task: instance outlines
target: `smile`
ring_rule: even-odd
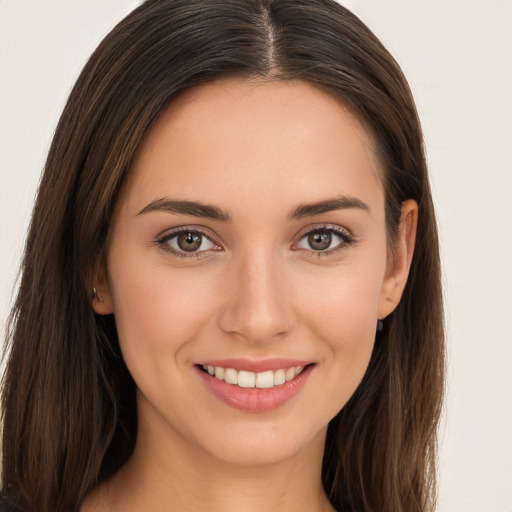
[[[283,384],[290,381],[297,376],[303,371],[304,367],[300,366],[287,368],[281,368],[274,371],[270,370],[256,373],[242,370],[238,371],[235,369],[209,365],[202,365],[202,369],[210,375],[231,385],[236,385],[243,388],[255,388],[266,389]]]
[[[216,398],[233,408],[250,412],[263,412],[272,410],[282,406],[293,398],[305,384],[316,365],[317,364],[305,361],[278,359],[256,362],[245,360],[232,359],[220,361],[204,361],[195,365],[197,373],[208,391]]]

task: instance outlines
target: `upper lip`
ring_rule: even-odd
[[[229,358],[229,359],[201,361],[197,364],[202,365],[226,368],[232,368],[238,371],[248,371],[256,373],[266,371],[273,371],[295,367],[304,367],[313,362],[311,361],[299,360],[284,358],[276,358],[261,360],[254,360],[243,358]]]

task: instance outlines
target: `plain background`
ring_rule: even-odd
[[[413,90],[423,124],[441,238],[447,312],[448,370],[447,399],[441,438],[439,512],[512,512],[512,0],[347,0],[342,2],[360,16],[379,36],[403,68]],[[72,85],[89,54],[115,23],[138,4],[136,0],[0,0],[0,327],[3,333],[37,184],[56,122]]]

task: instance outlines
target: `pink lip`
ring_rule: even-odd
[[[211,360],[198,362],[198,365],[215,366],[225,368],[232,368],[238,371],[248,371],[256,373],[266,371],[275,371],[281,369],[286,369],[294,367],[303,367],[311,363],[312,361],[295,360],[283,358],[276,358],[258,361],[242,358],[229,358],[231,359],[217,360]]]
[[[315,365],[310,364],[297,376],[289,381],[271,388],[242,388],[236,385],[229,384],[222,380],[216,378],[201,370],[199,365],[194,367],[202,381],[210,392],[217,398],[226,404],[236,409],[252,412],[263,412],[272,410],[281,406],[293,398],[299,391],[305,383],[312,371]],[[294,366],[302,366],[302,364],[293,364],[289,366],[277,366],[276,369],[287,368]],[[211,366],[221,366],[225,368],[233,368],[233,366],[224,366],[225,360],[221,364],[214,364]],[[265,366],[265,369],[269,370],[269,366]]]

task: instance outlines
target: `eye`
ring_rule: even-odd
[[[196,229],[183,229],[166,234],[157,240],[158,244],[168,251],[180,257],[194,256],[195,254],[204,252],[212,249],[216,250],[220,249],[210,238],[200,231]]]
[[[332,253],[354,243],[354,238],[350,234],[339,228],[327,227],[323,227],[310,231],[302,236],[297,245],[298,249],[303,249],[320,253]]]

